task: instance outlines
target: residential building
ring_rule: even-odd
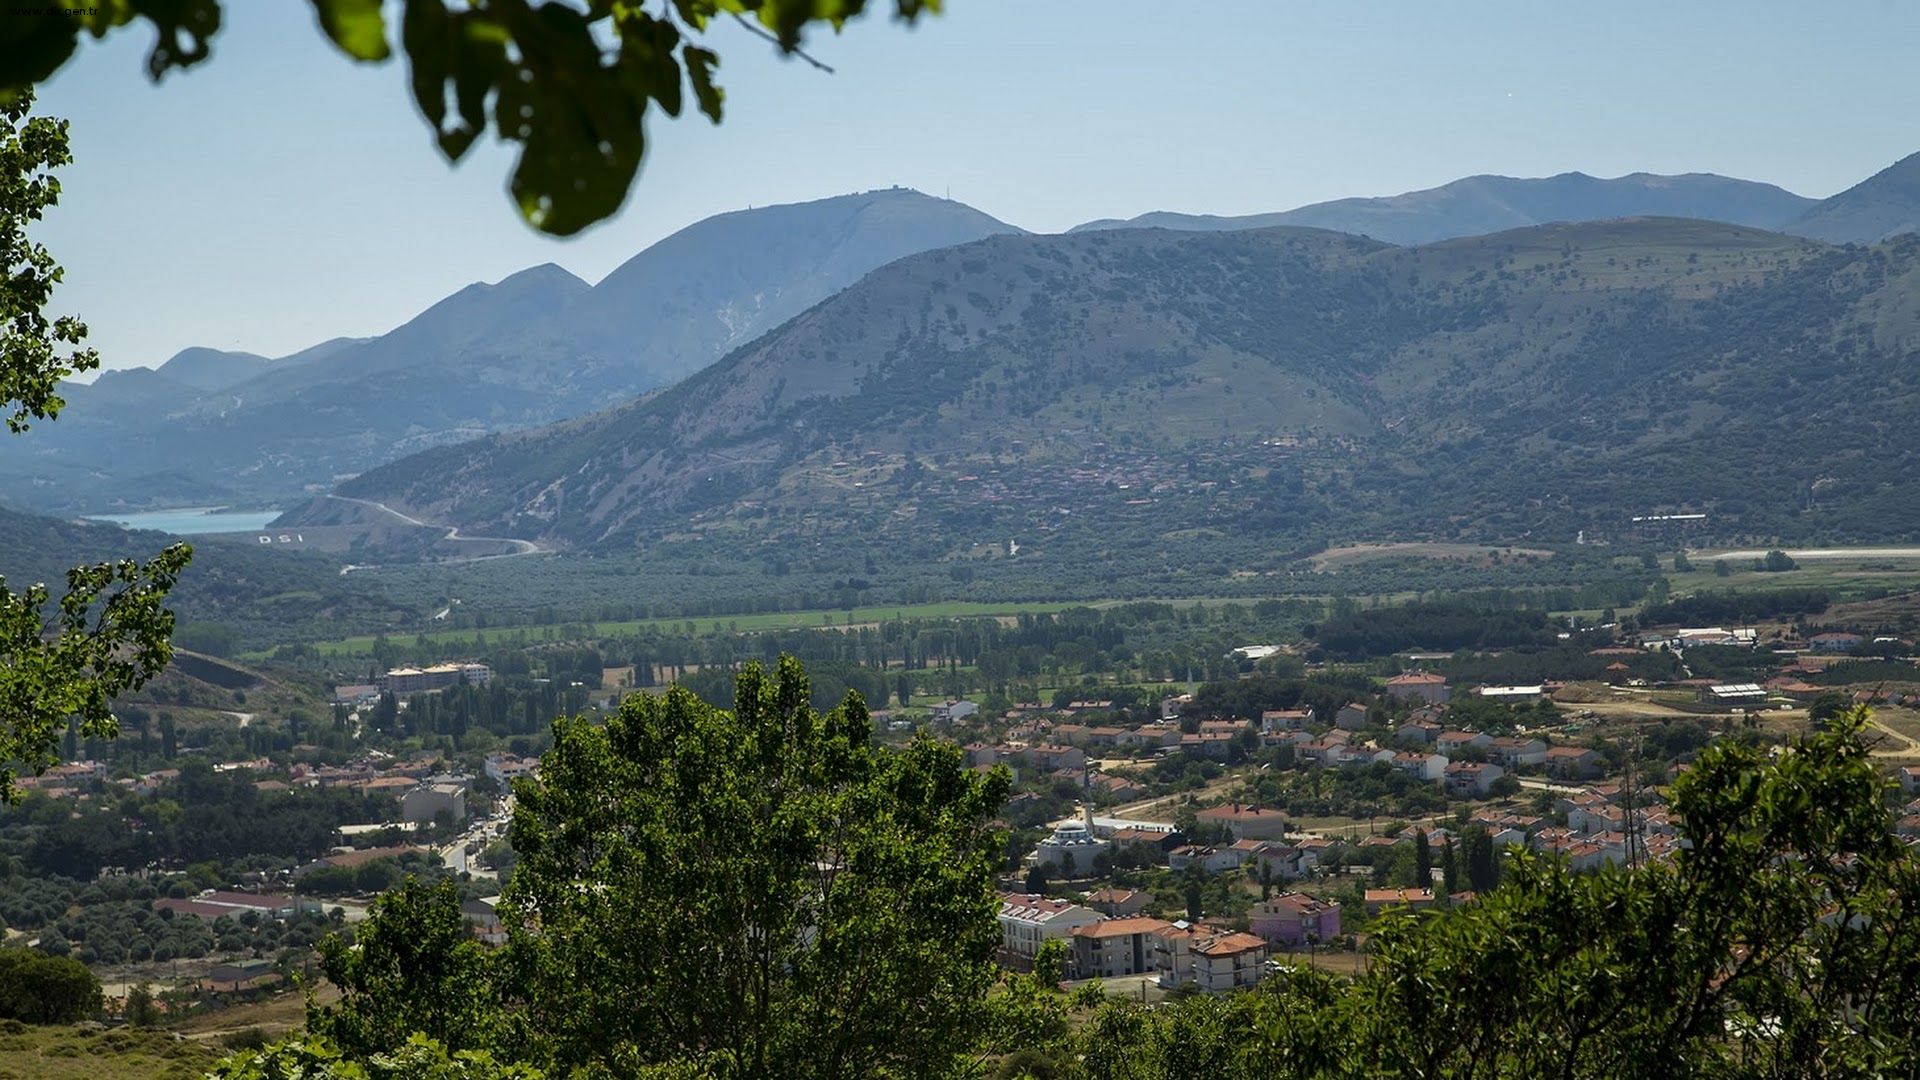
[[[1076,927],[1071,932],[1072,970],[1076,978],[1112,978],[1145,973],[1154,970],[1157,965],[1156,946],[1161,935],[1174,929],[1174,924],[1156,918],[1135,917],[1097,921]]]
[[[1549,746],[1542,739],[1523,736],[1510,736],[1491,738],[1484,747],[1489,761],[1508,769],[1542,764],[1546,759]]]
[[[1825,632],[1808,638],[1808,645],[1816,652],[1835,653],[1843,653],[1850,652],[1865,642],[1864,635],[1845,632]]]
[[[1403,744],[1431,745],[1444,731],[1441,725],[1424,719],[1416,720],[1410,719],[1395,728],[1395,735]]]
[[[1242,865],[1242,854],[1230,847],[1218,848],[1210,846],[1189,844],[1174,848],[1168,854],[1168,868],[1176,872],[1184,871],[1190,866],[1196,866],[1204,873],[1211,874],[1233,869]]]
[[[1603,769],[1603,759],[1598,752],[1589,748],[1570,746],[1557,746],[1549,749],[1544,756],[1544,763],[1549,774],[1559,778],[1582,779],[1599,776]]]
[[[1250,839],[1273,840],[1283,839],[1285,834],[1285,816],[1277,809],[1235,803],[1202,809],[1195,816],[1201,824],[1226,826],[1235,839]]]
[[[1369,724],[1368,707],[1362,702],[1349,702],[1341,707],[1335,714],[1334,723],[1337,728],[1349,731],[1361,730]]]
[[[1299,946],[1310,942],[1324,942],[1337,938],[1341,933],[1340,909],[1338,905],[1297,892],[1286,892],[1256,904],[1249,911],[1250,928],[1253,933],[1267,941],[1291,946]]]
[[[1192,945],[1194,980],[1201,990],[1211,993],[1223,993],[1256,985],[1264,977],[1269,948],[1267,940],[1252,934],[1236,932],[1209,937]]]
[[[1261,713],[1260,728],[1263,734],[1271,734],[1287,731],[1296,731],[1303,730],[1313,722],[1313,715],[1310,709],[1301,708],[1288,710],[1267,710]]]
[[[949,726],[979,715],[979,705],[972,700],[948,700],[931,706],[929,714],[930,723],[937,726]]]
[[[1414,670],[1388,679],[1386,685],[1386,693],[1389,698],[1406,700],[1415,699],[1431,704],[1443,704],[1449,700],[1450,690],[1444,677],[1434,673]]]
[[[1449,793],[1458,796],[1483,796],[1489,794],[1494,781],[1505,774],[1506,770],[1500,766],[1487,762],[1458,761],[1447,765],[1444,771],[1445,785]]]
[[[1433,740],[1436,752],[1456,759],[1461,752],[1469,747],[1484,747],[1491,741],[1491,737],[1481,732],[1473,732],[1458,730],[1444,731]]]
[[[422,784],[406,792],[401,798],[402,821],[409,823],[423,823],[432,822],[445,812],[455,822],[465,821],[466,815],[465,788],[457,783]]]
[[[1420,780],[1431,782],[1440,782],[1444,780],[1446,769],[1450,763],[1450,759],[1442,754],[1432,754],[1405,751],[1393,754],[1389,763],[1395,768]]]
[[[1002,960],[1016,958],[1030,963],[1046,940],[1061,940],[1071,947],[1070,934],[1077,927],[1101,921],[1105,916],[1093,908],[1039,895],[1010,893],[1002,895],[998,919],[1002,935]]]
[[[1141,890],[1103,888],[1087,895],[1085,904],[1111,918],[1121,918],[1136,915],[1151,903],[1151,894]]]

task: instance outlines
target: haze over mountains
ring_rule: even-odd
[[[605,428],[606,416],[658,415],[632,398],[678,381],[744,346],[755,384],[781,380],[789,390],[831,383],[833,395],[849,391],[843,375],[828,374],[844,351],[838,339],[821,339],[796,352],[793,319],[859,281],[893,290],[875,318],[906,335],[901,310],[976,309],[975,297],[944,294],[952,283],[914,281],[907,257],[1022,231],[958,203],[896,189],[719,215],[655,244],[593,286],[550,264],[463,289],[384,336],[337,340],[281,359],[189,348],[156,371],[109,372],[90,387],[69,387],[70,413],[29,439],[0,443],[0,465],[14,481],[2,495],[22,506],[73,513],[132,506],[236,502],[282,504],[409,453],[565,420],[559,429],[530,437],[542,444]],[[1125,225],[1212,232],[1301,223],[1409,246],[1551,221],[1596,221],[1651,215],[1703,218],[1848,242],[1869,242],[1920,224],[1920,154],[1829,200],[1815,202],[1765,184],[1701,174],[1597,179],[1577,174],[1530,180],[1480,176],[1393,198],[1344,200],[1248,219],[1151,214],[1127,223],[1091,222],[1068,235],[1085,238]],[[1313,408],[1349,436],[1382,422],[1331,385],[1314,387]],[[517,512],[504,490],[532,478],[518,477],[481,510],[453,488],[437,503],[462,521],[507,522]],[[602,449],[619,457],[685,452],[686,431],[650,431]],[[743,408],[729,390],[712,406],[687,397],[718,384],[696,380],[678,386],[659,406],[714,416],[713,408]],[[1302,409],[1296,371],[1266,399],[1284,416]],[[1070,369],[1095,343],[1050,341],[1049,362]],[[1028,249],[1003,238],[969,251],[968,263]],[[1094,285],[1063,278],[1051,303],[1068,307]],[[1074,259],[1060,238],[1031,238],[1047,259]],[[1206,351],[1216,330],[1197,325],[1184,349]],[[1245,415],[1239,392],[1206,405]],[[1365,307],[1336,289],[1322,297],[1329,305]],[[864,338],[869,333],[841,317],[836,334]],[[885,397],[856,378],[851,386],[863,400]],[[1280,338],[1250,352],[1289,347],[1283,327]],[[1007,407],[1050,409],[1008,399]],[[566,542],[599,542],[582,532]]]

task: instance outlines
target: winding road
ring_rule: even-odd
[[[436,525],[419,519],[379,502],[351,497],[328,494],[326,498],[371,508],[380,511],[409,526],[432,529],[445,528],[446,533],[442,540],[457,542],[503,543],[514,547],[515,551],[475,556],[458,556],[442,560],[441,564],[475,562],[549,553],[549,549],[531,541],[512,537],[462,536],[458,527]],[[347,565],[340,570],[343,575],[352,571],[377,568],[372,565]]]

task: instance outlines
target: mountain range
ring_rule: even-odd
[[[1634,516],[1704,512],[1717,536],[1845,539],[1909,534],[1920,526],[1919,450],[1906,435],[1920,426],[1920,235],[1848,248],[1751,228],[1683,218],[1547,225],[1410,247],[1293,226],[1241,231],[1125,230],[997,237],[902,259],[661,394],[563,424],[429,451],[363,474],[340,490],[468,529],[612,552],[693,536],[783,546],[853,534],[884,550],[889,539],[952,551],[989,538],[1098,555],[1102,545],[1198,532],[1570,541],[1630,534]]]
[[[189,348],[157,369],[109,372],[90,386],[67,386],[70,413],[25,440],[0,441],[0,467],[17,480],[4,494],[21,506],[69,512],[208,502],[285,503],[398,457],[495,433],[597,424],[596,409],[630,413],[657,391],[782,328],[785,323],[903,257],[1023,232],[969,207],[899,188],[719,215],[659,241],[593,286],[552,265],[530,268],[496,283],[470,285],[387,334],[368,339],[340,339],[279,359]],[[1920,224],[1920,154],[1830,199],[1816,202],[1764,184],[1707,175],[1594,178],[1576,174],[1529,180],[1483,176],[1393,198],[1346,200],[1245,219],[1156,214],[1126,222],[1090,222],[1069,234],[1082,237],[1122,227],[1221,232],[1304,224],[1411,247],[1518,226],[1656,215],[1712,219],[1839,242],[1870,242]],[[800,357],[783,377],[802,386],[811,379]]]
[[[968,207],[902,188],[716,215],[650,246],[592,286],[550,263],[458,291],[389,333],[364,340],[340,339],[278,360],[193,347],[154,369],[119,370],[61,391],[72,406],[57,424],[41,425],[30,440],[0,441],[0,468],[19,480],[6,494],[27,506],[71,512],[182,503],[280,501],[417,449],[570,417],[619,402],[682,377],[902,255],[1018,230]]]

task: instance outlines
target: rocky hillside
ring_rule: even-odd
[[[1687,220],[1640,219],[1543,227],[1404,249],[1332,232],[1284,228],[1246,232],[1107,231],[994,238],[899,261],[666,392],[566,424],[435,450],[368,473],[342,489],[471,529],[600,550],[714,530],[788,541],[854,530],[959,544],[1090,530],[1262,530],[1280,536],[1408,536],[1567,540],[1628,534],[1633,515],[1699,510],[1721,536],[1882,537],[1920,531],[1920,483],[1909,478],[1920,411],[1920,238],[1851,250],[1749,228]]]

